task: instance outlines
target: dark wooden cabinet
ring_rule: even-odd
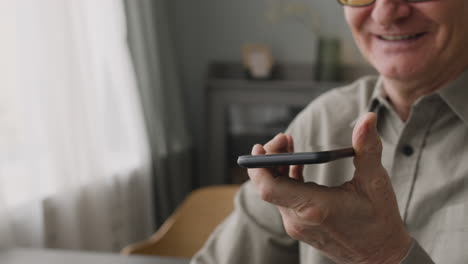
[[[296,113],[318,96],[329,90],[343,85],[358,77],[373,72],[367,67],[343,67],[342,76],[344,81],[328,82],[314,81],[314,66],[304,64],[278,64],[273,73],[271,80],[248,80],[241,63],[213,63],[209,70],[207,78],[207,98],[208,128],[207,139],[208,145],[207,174],[200,184],[205,185],[229,183],[237,183],[246,179],[246,174],[244,170],[236,165],[237,156],[241,154],[249,154],[253,143],[265,143],[275,134],[285,129]],[[269,123],[262,120],[246,122],[241,130],[233,126],[234,119],[232,108],[244,111],[244,117],[252,118],[256,110],[249,113],[246,109],[250,107],[258,108],[263,106],[270,109],[276,107],[281,108],[281,118],[271,119]]]

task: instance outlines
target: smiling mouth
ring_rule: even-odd
[[[389,41],[397,41],[412,40],[417,39],[421,37],[427,33],[425,32],[421,33],[405,35],[378,35],[377,37],[382,40]]]

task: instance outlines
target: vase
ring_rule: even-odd
[[[321,37],[319,40],[317,52],[318,52],[317,57],[316,80],[321,81],[339,81],[341,77],[341,44],[339,39],[335,38],[330,38]]]

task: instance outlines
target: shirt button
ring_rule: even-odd
[[[402,149],[402,153],[406,156],[411,156],[414,152],[413,148],[409,145],[404,145]]]

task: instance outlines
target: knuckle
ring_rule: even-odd
[[[376,177],[376,178],[372,180],[371,185],[374,191],[379,191],[387,188],[389,183],[388,182],[384,177]]]
[[[371,190],[372,196],[375,199],[383,201],[388,201],[393,200],[395,195],[391,184],[390,180],[383,177],[379,177],[379,178],[372,181],[371,184]]]
[[[324,210],[323,210],[317,206],[313,206],[308,205],[297,208],[295,211],[298,217],[307,222],[308,223],[315,225],[319,225],[323,222],[325,218],[325,214]]]
[[[376,155],[381,153],[383,148],[382,143],[379,139],[372,143],[374,144],[368,144],[365,148],[365,152],[370,155]]]
[[[246,170],[248,171],[247,172],[250,178],[254,178],[258,177],[259,173],[259,169],[254,169],[250,168]]]
[[[306,228],[304,225],[296,223],[289,223],[285,225],[285,230],[288,235],[293,238],[299,240],[304,236],[304,233]]]
[[[259,191],[261,199],[268,202],[272,202],[273,200],[274,195],[274,191],[272,187],[270,185],[266,184],[261,184],[259,187]]]
[[[330,242],[329,241],[329,240],[325,234],[321,232],[316,232],[318,233],[314,234],[314,238],[310,243],[313,247],[319,250],[321,250],[325,249]]]
[[[256,145],[253,145],[251,152],[252,155],[259,155],[257,154],[261,153],[262,149],[262,145],[258,144],[254,144]]]
[[[391,180],[390,179],[386,171],[383,167],[379,167],[373,172],[373,176],[370,180],[370,187],[372,191],[377,192],[382,192],[392,188]]]

